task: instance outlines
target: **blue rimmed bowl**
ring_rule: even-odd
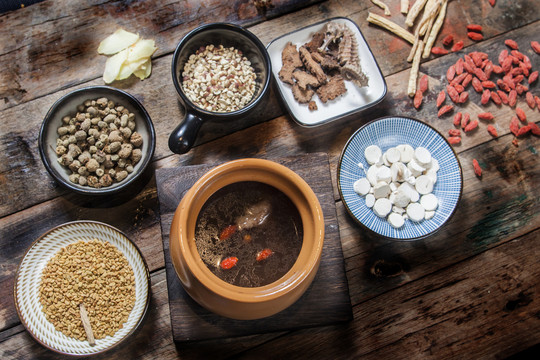
[[[415,119],[395,116],[382,118],[370,122],[358,129],[347,142],[342,152],[338,167],[338,189],[346,209],[353,219],[365,228],[379,236],[397,240],[415,240],[424,238],[436,232],[448,221],[455,211],[462,194],[463,182],[462,170],[456,154],[451,146],[447,141],[437,130],[423,122]],[[438,160],[440,168],[437,174],[437,179],[432,193],[438,197],[439,205],[433,218],[419,222],[405,221],[404,226],[398,229],[392,227],[387,220],[376,215],[365,203],[365,197],[358,195],[353,188],[353,183],[364,176],[369,166],[364,156],[364,150],[371,145],[378,145],[384,153],[388,149],[401,144],[408,144],[415,148],[422,146],[429,150],[433,158]]]

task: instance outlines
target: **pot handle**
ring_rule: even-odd
[[[203,122],[201,118],[189,112],[187,112],[184,120],[174,129],[169,138],[168,145],[170,150],[174,153],[178,154],[182,154],[186,153],[191,149],[194,144],[198,132]]]

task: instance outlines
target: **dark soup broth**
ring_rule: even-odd
[[[233,285],[244,287],[257,287],[269,284],[277,280],[290,270],[299,255],[303,241],[303,230],[301,217],[295,205],[284,193],[269,185],[258,182],[241,182],[226,186],[212,195],[204,205],[197,218],[195,237],[197,249],[206,266],[219,278]]]

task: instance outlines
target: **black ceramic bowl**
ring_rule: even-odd
[[[153,124],[149,115],[142,105],[136,98],[124,91],[106,86],[92,86],[75,90],[65,95],[54,103],[46,115],[41,127],[38,140],[38,145],[41,158],[48,172],[60,185],[80,194],[89,195],[105,195],[119,192],[135,181],[142,174],[149,164],[153,156],[156,140]],[[69,180],[70,170],[59,164],[57,155],[55,151],[58,137],[57,129],[62,125],[62,117],[67,116],[76,116],[78,106],[88,100],[95,100],[104,96],[119,105],[126,107],[129,111],[135,114],[136,131],[143,137],[142,159],[134,166],[134,170],[123,181],[114,183],[110,186],[98,188],[76,184]]]
[[[271,77],[270,60],[266,48],[256,36],[242,27],[233,24],[223,23],[213,23],[198,27],[186,35],[180,42],[175,51],[172,62],[172,72],[173,82],[180,99],[186,109],[186,115],[182,122],[174,129],[169,138],[169,147],[172,152],[180,154],[188,152],[193,145],[200,127],[204,121],[211,120],[225,122],[240,118],[249,113],[261,100],[268,91]],[[206,110],[198,106],[189,99],[182,88],[182,74],[184,66],[190,55],[194,54],[199,49],[208,45],[231,47],[240,50],[250,62],[256,73],[256,92],[246,106],[236,111],[226,112],[215,112]]]

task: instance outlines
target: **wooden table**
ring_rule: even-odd
[[[464,53],[452,53],[422,61],[420,72],[429,76],[430,87],[418,112],[405,92],[410,66],[405,60],[411,45],[378,28],[367,24],[367,12],[383,13],[369,1],[338,0],[320,1],[273,0],[274,8],[257,9],[251,1],[90,1],[50,0],[0,15],[0,219],[0,357],[4,359],[57,358],[56,354],[37,344],[20,324],[13,302],[13,281],[18,264],[28,246],[47,229],[65,222],[80,219],[102,220],[126,232],[140,247],[151,271],[152,297],[149,315],[140,331],[122,346],[98,358],[112,359],[271,358],[505,358],[519,353],[532,354],[540,342],[540,182],[539,139],[531,135],[521,138],[515,147],[508,125],[515,110],[507,106],[479,106],[479,95],[472,91],[469,102],[460,108],[473,116],[486,110],[495,113],[499,136],[495,140],[485,130],[485,123],[474,133],[464,136],[461,144],[455,148],[464,171],[463,197],[453,218],[434,236],[415,242],[393,242],[368,235],[349,217],[340,199],[336,183],[336,168],[341,150],[352,133],[369,120],[386,115],[406,115],[421,119],[445,134],[452,127],[451,116],[438,119],[435,98],[445,84],[446,69]],[[172,339],[156,182],[152,177],[138,193],[97,201],[68,192],[53,181],[42,164],[37,149],[37,137],[41,121],[54,100],[76,88],[104,83],[101,77],[106,57],[96,54],[98,42],[119,27],[155,39],[159,49],[154,56],[152,77],[143,81],[133,78],[112,84],[137,96],[151,115],[157,132],[157,145],[151,169],[199,164],[215,164],[242,157],[274,158],[319,152],[328,154],[354,320],[345,324],[187,344],[175,344]],[[210,123],[204,124],[196,147],[184,155],[173,155],[167,148],[168,135],[184,115],[176,96],[170,75],[172,52],[183,35],[199,24],[225,20],[246,26],[266,44],[276,37],[303,26],[334,16],[347,16],[359,25],[378,61],[389,87],[386,99],[372,110],[316,128],[302,128],[294,123],[273,93],[255,116],[223,126]],[[436,44],[448,33],[465,42],[465,51],[486,51],[494,60],[504,47],[503,40],[513,38],[530,58],[535,69],[540,69],[540,57],[530,49],[530,40],[540,40],[538,0],[498,0],[494,8],[486,1],[450,1],[447,17]],[[465,25],[470,23],[483,24],[485,41],[475,42],[467,39]],[[520,96],[518,104],[532,122],[540,122],[539,109],[531,110]],[[397,0],[388,0],[394,22],[404,25]],[[484,170],[481,180],[474,175],[471,161],[476,157]],[[530,90],[540,96],[538,82]]]

